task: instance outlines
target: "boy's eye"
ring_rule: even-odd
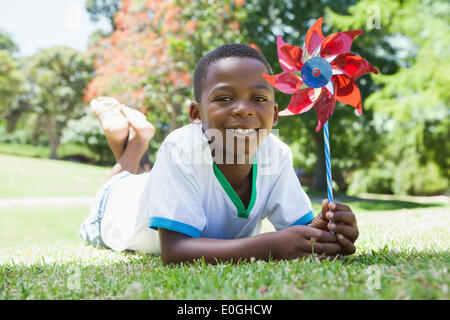
[[[232,99],[231,97],[223,96],[224,97],[219,97],[213,100],[216,101],[220,101],[227,102],[232,100]]]
[[[268,100],[264,97],[261,97],[257,96],[259,97],[254,97],[253,100],[257,102],[263,102]]]

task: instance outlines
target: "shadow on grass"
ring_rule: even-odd
[[[409,201],[397,200],[382,200],[366,199],[355,197],[348,197],[348,200],[344,200],[350,204],[357,205],[360,209],[370,211],[385,211],[405,209],[425,208],[436,207],[444,207],[444,203],[421,203]]]
[[[403,200],[388,199],[369,199],[361,197],[349,196],[343,193],[336,192],[334,195],[336,201],[343,202],[349,205],[354,209],[356,208],[363,211],[391,211],[405,209],[428,208],[444,207],[447,205],[444,203],[435,202],[433,203],[427,203]],[[321,199],[327,199],[327,194],[321,191],[311,189],[306,192],[315,202],[319,201]]]

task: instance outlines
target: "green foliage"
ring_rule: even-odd
[[[371,193],[377,193],[388,194],[393,192],[393,177],[392,173],[394,168],[391,167],[387,168],[385,166],[375,167],[366,168],[354,171],[351,177],[352,182],[348,190],[349,194],[356,194],[360,192]]]
[[[182,6],[181,13],[184,21],[188,23],[190,27],[183,35],[175,35],[169,40],[171,44],[171,53],[178,61],[183,61],[192,73],[198,61],[208,52],[226,43],[240,43],[246,40],[240,29],[239,21],[245,21],[248,17],[247,11],[242,8],[237,8],[232,0],[213,2],[206,0],[198,1],[177,1],[178,5]]]
[[[73,119],[69,120],[67,126],[63,131],[61,143],[71,143],[87,147],[95,156],[99,158],[98,162],[102,164],[114,164],[115,160],[106,140],[106,139],[97,119],[93,113],[89,112],[84,116],[78,120]]]
[[[366,100],[366,106],[374,112],[374,122],[377,132],[384,137],[383,142],[384,146],[377,156],[378,163],[384,162],[384,167],[390,169],[383,176],[390,175],[392,192],[414,194],[431,194],[444,191],[448,188],[450,160],[450,140],[447,135],[450,130],[449,114],[450,95],[447,89],[450,77],[447,71],[450,67],[449,49],[450,37],[449,17],[450,5],[447,1],[431,1],[419,0],[378,2],[362,0],[351,9],[353,19],[346,18],[348,24],[360,26],[364,23],[360,17],[370,4],[381,6],[381,27],[396,51],[394,56],[402,67],[396,73],[380,75],[372,78],[381,88]],[[367,176],[372,175],[366,170]]]
[[[18,46],[17,45],[11,38],[9,34],[0,31],[0,50],[5,50],[9,52],[11,54],[17,53],[19,50]],[[0,61],[4,61],[2,60],[0,60]]]
[[[102,17],[106,18],[110,23],[112,28],[114,28],[114,14],[118,11],[121,0],[87,0],[85,6],[86,10],[89,14],[90,20],[97,23],[100,19]]]
[[[27,143],[27,134],[25,130],[23,129],[17,129],[11,132],[7,132],[6,128],[2,126],[0,126],[0,143],[24,144]]]
[[[32,111],[40,116],[38,117],[44,120],[45,126],[45,130],[51,145],[51,157],[56,158],[60,138],[63,130],[69,120],[79,118],[85,114],[85,106],[82,99],[84,90],[92,75],[92,65],[90,60],[87,56],[67,47],[54,47],[38,52],[32,59],[30,63],[28,78],[30,89],[32,95],[29,99],[32,106]]]
[[[0,49],[0,62],[1,60],[0,69],[0,118],[5,118],[7,121],[7,132],[12,132],[14,128],[21,110],[15,101],[15,97],[21,92],[21,84],[23,80],[23,75],[19,68],[19,64],[9,51],[3,49]],[[0,43],[0,48],[1,48],[1,41]]]
[[[406,157],[399,163],[395,171],[392,189],[395,194],[429,195],[438,194],[449,187],[448,185],[448,181],[440,174],[438,166],[433,162],[428,162],[424,165],[420,165],[418,158],[413,156]]]

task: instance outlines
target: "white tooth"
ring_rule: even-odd
[[[254,131],[254,129],[242,129],[238,128],[240,129],[232,129],[234,133],[243,134],[245,134],[250,133]]]

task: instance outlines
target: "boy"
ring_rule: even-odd
[[[215,49],[200,60],[194,74],[194,94],[196,101],[190,105],[190,118],[194,123],[174,131],[168,136],[159,150],[152,172],[139,174],[139,161],[153,134],[153,127],[138,113],[125,106],[106,107],[95,110],[118,162],[111,173],[111,178],[99,192],[90,217],[82,226],[80,233],[85,240],[117,250],[137,250],[145,252],[161,252],[164,264],[186,262],[202,258],[207,262],[259,259],[292,259],[317,253],[326,259],[355,252],[354,243],[358,236],[356,220],[350,208],[344,204],[323,202],[321,213],[314,218],[310,201],[302,189],[292,166],[292,156],[288,146],[270,133],[278,118],[278,107],[274,99],[274,89],[262,78],[264,73],[272,74],[270,67],[262,54],[251,47],[241,44],[228,44]],[[274,224],[276,232],[258,234],[260,221],[266,217]],[[116,127],[106,124],[116,118]],[[124,126],[122,114],[130,126]]]

